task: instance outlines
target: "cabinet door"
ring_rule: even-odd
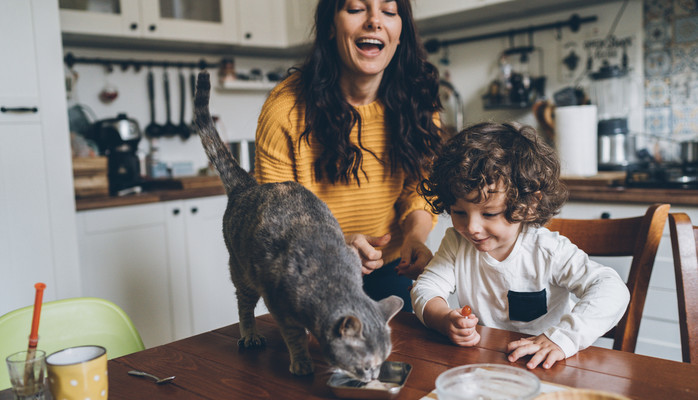
[[[67,33],[124,36],[140,36],[142,32],[139,4],[139,0],[59,0],[61,31]]]
[[[169,245],[165,209],[161,203],[78,212],[78,234],[82,275],[82,288],[84,295],[105,298],[120,306],[130,316],[141,335],[146,346],[151,347],[173,341],[173,312],[170,299],[168,256]]]
[[[143,32],[144,37],[170,40],[195,41],[214,43],[237,43],[237,33],[235,13],[235,2],[230,0],[150,0],[141,2],[142,19],[145,25]]]
[[[186,230],[188,257],[188,266],[193,328],[195,334],[238,322],[237,300],[235,294],[235,288],[231,280],[228,265],[229,257],[224,242],[222,231],[222,220],[227,202],[227,196],[217,196],[186,201],[183,211],[186,219]]]
[[[285,47],[287,42],[287,29],[285,12],[287,6],[285,0],[258,0],[254,1],[244,0],[238,0],[237,15],[239,27],[239,35],[241,44],[249,46],[270,47]]]
[[[46,191],[46,167],[42,143],[42,129],[39,123],[22,124],[0,123],[0,274],[4,286],[0,298],[0,315],[12,310],[32,304],[34,285],[37,281],[47,283],[46,300],[55,299],[56,288],[55,284],[48,198]],[[24,3],[22,0],[13,3]]]
[[[288,29],[286,46],[295,46],[310,43],[312,30],[314,22],[314,14],[317,1],[313,0],[287,0],[286,5],[286,17]]]

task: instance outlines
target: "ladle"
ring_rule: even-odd
[[[178,134],[182,140],[187,140],[191,136],[191,132],[189,126],[185,123],[184,119],[185,109],[185,98],[186,86],[184,74],[180,68],[179,72],[180,104],[180,122],[177,127],[178,131]]]
[[[157,376],[141,371],[132,370],[127,372],[130,375],[142,377],[146,377],[150,378],[154,380],[156,384],[161,384],[168,383],[174,380],[176,376],[172,376],[164,378],[158,378]]]
[[[152,71],[149,67],[147,77],[148,92],[150,108],[150,123],[146,126],[145,131],[145,135],[149,138],[155,138],[161,136],[162,132],[162,126],[156,123],[155,120],[154,92],[154,80]]]
[[[170,93],[169,76],[166,67],[163,72],[163,83],[165,96],[166,110],[166,122],[162,129],[162,134],[165,136],[172,136],[177,135],[178,131],[177,127],[173,124],[171,119],[170,98]]]

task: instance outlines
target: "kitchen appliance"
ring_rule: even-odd
[[[109,189],[110,195],[116,195],[121,191],[134,189],[142,183],[140,172],[140,162],[136,153],[139,142],[142,136],[137,121],[127,117],[126,113],[119,113],[117,117],[98,121],[91,125],[88,137],[97,144],[101,155],[108,156],[108,169]]]
[[[591,74],[591,83],[590,92],[592,104],[596,104],[598,111],[598,169],[604,171],[625,170],[630,163],[630,158],[634,156],[635,146],[633,138],[629,133],[628,126],[630,78],[628,68],[610,64],[605,60],[598,71]]]

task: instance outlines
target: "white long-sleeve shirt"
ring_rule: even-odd
[[[436,254],[415,284],[411,292],[413,307],[418,318],[424,323],[423,312],[427,302],[435,297],[447,299],[454,291],[460,305],[470,305],[481,325],[536,335],[543,333],[563,350],[567,358],[588,346],[619,322],[629,302],[629,292],[625,283],[613,269],[593,261],[566,238],[545,228],[524,227],[509,255],[504,261],[498,261],[485,252],[481,252],[452,228],[448,229]],[[577,296],[577,302],[570,294]]]

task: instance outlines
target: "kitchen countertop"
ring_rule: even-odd
[[[676,205],[698,206],[698,189],[684,189],[630,188],[621,186],[617,176],[600,175],[596,177],[586,178],[563,178],[570,192],[569,201],[636,203],[668,203]],[[220,185],[208,187],[148,191],[140,194],[117,197],[112,196],[80,199],[76,199],[76,210],[81,211],[122,206],[186,199],[219,195],[225,195],[224,188]]]

